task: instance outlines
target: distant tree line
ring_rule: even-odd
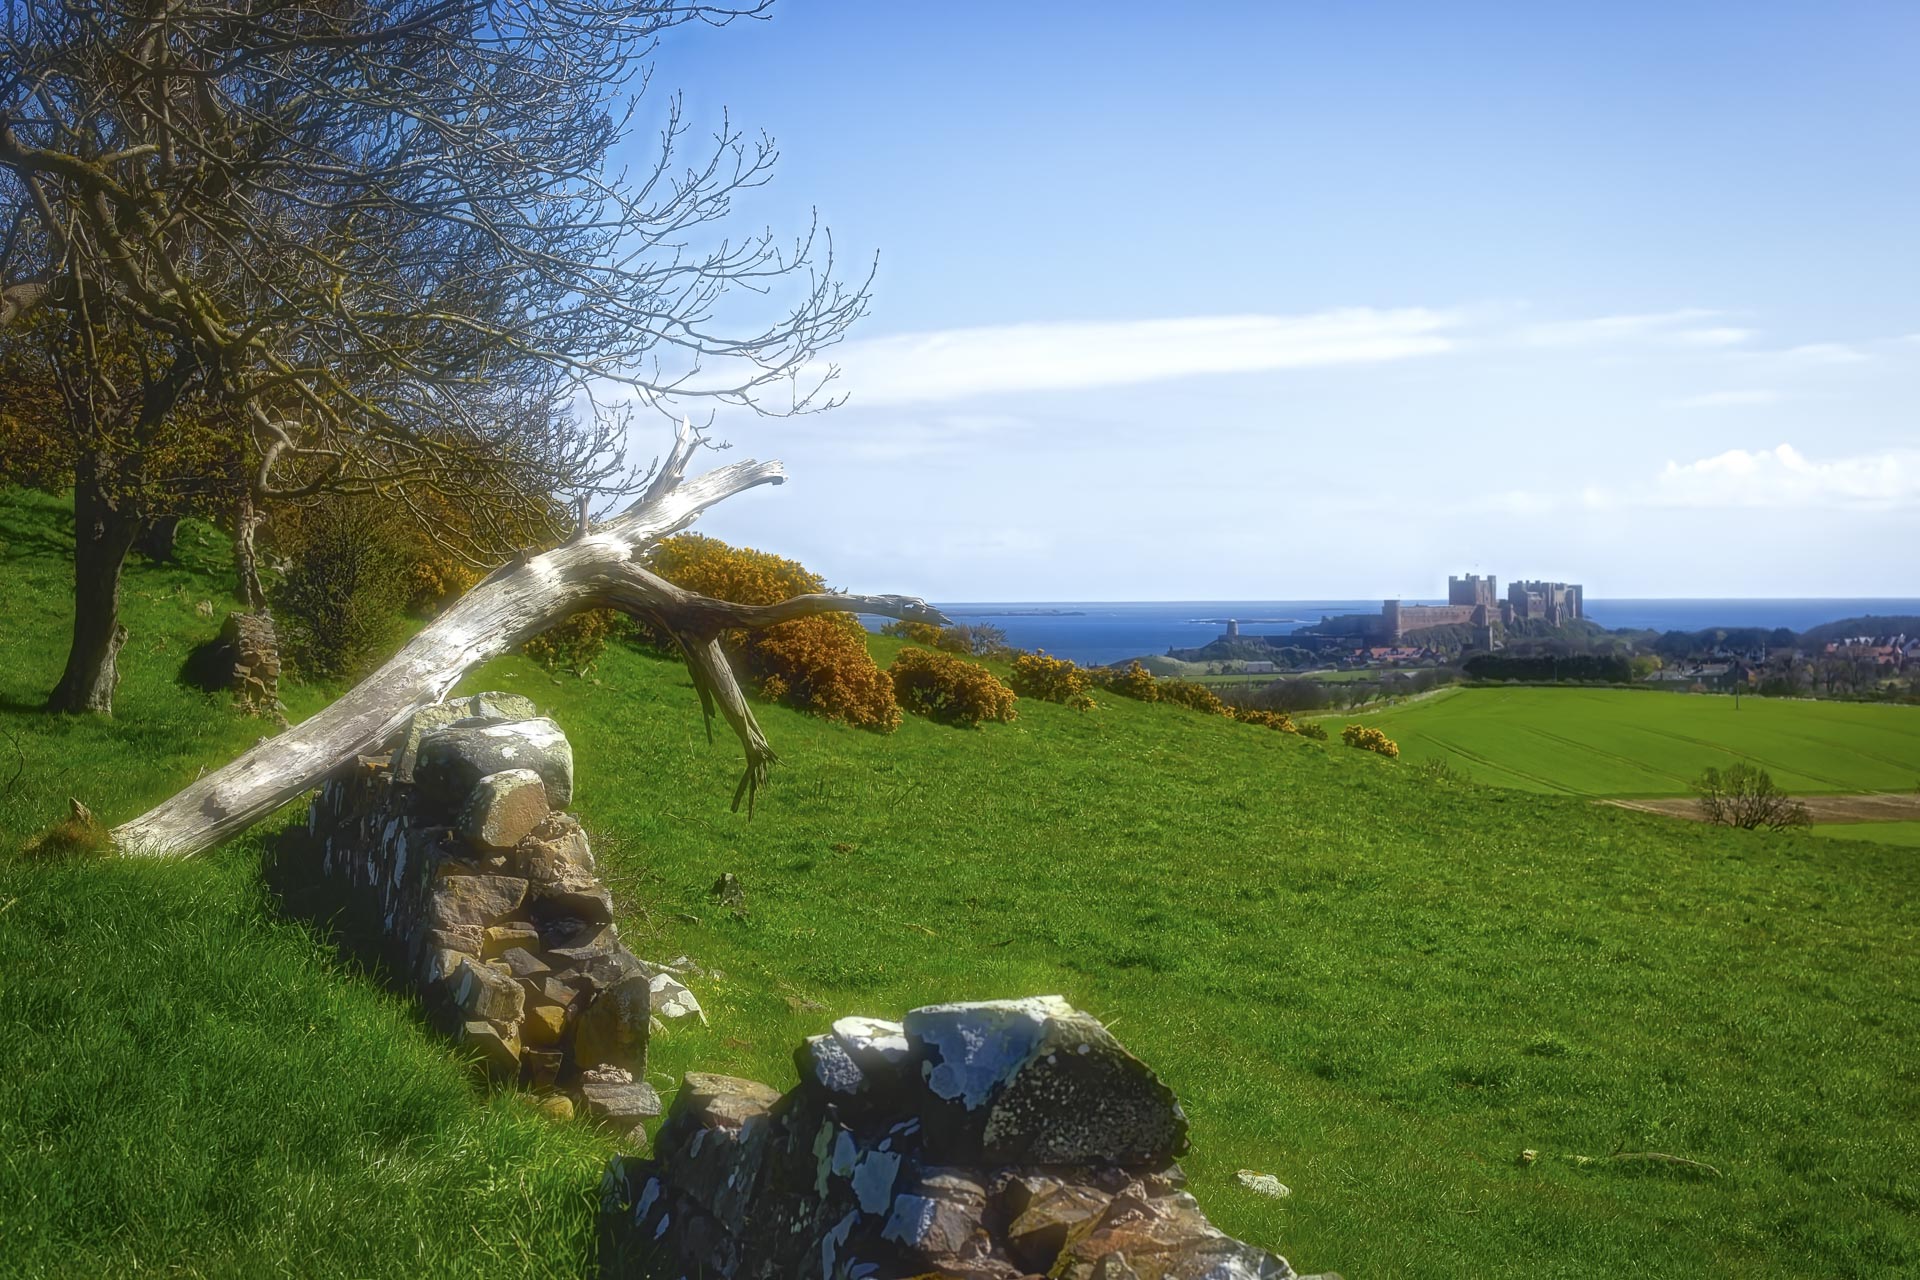
[[[1470,678],[1478,680],[1515,681],[1630,683],[1633,677],[1632,664],[1628,658],[1617,655],[1580,654],[1568,655],[1543,654],[1530,656],[1504,653],[1485,653],[1472,656],[1462,665],[1462,672]]]

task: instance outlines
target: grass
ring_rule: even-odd
[[[1746,761],[1767,769],[1781,786],[1795,794],[1840,794],[1911,790],[1920,776],[1920,707],[1778,699],[1717,697],[1609,689],[1520,687],[1453,689],[1362,717],[1397,741],[1406,760],[1439,759],[1485,783],[1524,790],[1596,797],[1649,797],[1683,795],[1704,769]]]
[[[722,1070],[790,1083],[792,1046],[845,1012],[891,1015],[928,1001],[1058,991],[1107,1022],[1179,1092],[1193,1121],[1192,1188],[1222,1228],[1284,1252],[1298,1268],[1368,1276],[1903,1275],[1920,1266],[1920,1014],[1916,860],[1902,851],[1846,841],[1726,832],[1585,803],[1429,778],[1402,762],[1113,696],[1089,714],[1023,701],[1017,723],[961,732],[914,720],[886,739],[767,707],[765,725],[784,759],[753,823],[725,811],[739,761],[730,740],[707,745],[683,668],[623,648],[578,680],[505,658],[469,684],[526,692],[568,728],[579,763],[578,801],[636,950],[662,958],[685,953],[726,976],[694,983],[713,1023],[658,1043],[655,1071]],[[409,1012],[302,928],[277,921],[258,884],[256,835],[191,864],[139,868],[106,861],[0,863],[0,1012],[12,1067],[0,1079],[0,1216],[8,1267],[22,1274],[578,1274],[601,1147],[575,1127],[533,1125],[512,1099],[487,1099]],[[0,716],[27,764],[0,807],[0,839],[25,837],[79,795],[110,821],[123,820],[258,730],[163,674],[187,640],[214,627],[160,589],[129,601],[136,645],[170,647],[130,665],[115,722],[47,721],[25,704],[57,675],[61,604],[49,584],[9,624]],[[58,579],[59,538],[6,552],[0,575]],[[1723,1177],[1634,1161],[1582,1164],[1573,1157],[1649,1150],[1707,1162]],[[1269,1201],[1237,1186],[1237,1168],[1274,1172],[1295,1194]],[[744,914],[715,906],[706,888],[728,870],[746,887]]]
[[[1879,822],[1845,823],[1816,825],[1812,830],[1815,835],[1839,839],[1869,841],[1875,843],[1897,845],[1920,849],[1920,821],[1887,821]]]

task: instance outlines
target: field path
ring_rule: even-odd
[[[1809,809],[1816,824],[1846,824],[1920,820],[1920,793],[1875,793],[1859,795],[1804,796],[1798,799]],[[1672,817],[1698,820],[1699,814],[1696,800],[1687,796],[1655,799],[1608,798],[1600,802],[1624,808]]]

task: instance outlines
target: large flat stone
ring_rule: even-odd
[[[582,1078],[579,1087],[584,1107],[590,1115],[623,1131],[644,1120],[661,1114],[663,1107],[657,1091],[646,1081],[596,1080],[591,1072]]]
[[[548,809],[564,809],[570,802],[573,789],[573,759],[570,745],[558,725],[545,717],[488,724],[452,724],[429,731],[420,739],[413,780],[423,793],[457,813],[483,777],[508,770],[529,768],[540,776],[546,788]]]
[[[425,924],[431,929],[450,931],[465,928],[483,929],[517,911],[526,896],[529,882],[514,876],[452,873],[438,876],[429,892]]]
[[[1054,996],[1019,1000],[940,1005],[909,1011],[904,1021],[905,1034],[922,1060],[929,1148],[936,1158],[1002,1164],[1116,1165],[1126,1167],[1164,1165],[1186,1151],[1187,1120],[1172,1092],[1095,1019]]]
[[[458,816],[456,831],[469,844],[483,850],[498,851],[512,850],[545,819],[549,812],[546,787],[541,775],[529,768],[514,768],[487,775],[478,780]]]
[[[548,815],[525,835],[514,850],[515,869],[539,885],[588,883],[595,881],[596,865],[587,838],[578,821],[569,814],[555,812]]]
[[[478,724],[538,718],[539,712],[531,701],[519,695],[495,692],[487,692],[424,707],[411,718],[392,759],[392,774],[397,781],[413,783],[419,743],[426,733],[451,724],[463,722]]]
[[[574,1041],[575,1062],[584,1069],[604,1065],[621,1067],[639,1077],[645,1073],[651,1009],[651,995],[648,978],[643,974],[636,974],[600,992],[577,1020]]]
[[[517,981],[486,963],[463,957],[448,980],[453,1001],[472,1019],[481,1019],[501,1025],[512,1025],[520,1019],[524,1006],[524,992]]]

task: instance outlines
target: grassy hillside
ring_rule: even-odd
[[[792,1046],[843,1012],[891,1015],[932,1000],[1059,992],[1103,1018],[1182,1095],[1194,1124],[1193,1189],[1223,1228],[1285,1252],[1298,1266],[1362,1276],[1897,1275],[1920,1265],[1917,865],[1909,853],[1850,842],[1721,832],[1563,798],[1436,782],[1401,763],[1164,707],[1107,699],[1091,714],[1022,702],[1019,722],[967,733],[913,721],[886,739],[768,708],[763,718],[784,763],[754,822],[725,811],[739,761],[729,740],[707,745],[686,675],[676,664],[618,650],[589,679],[553,678],[515,657],[470,683],[527,692],[566,726],[579,757],[579,804],[638,952],[690,956],[726,976],[694,983],[713,1021],[656,1047],[662,1082],[693,1066],[790,1082]],[[258,835],[189,865],[0,863],[0,1009],[11,1067],[0,1075],[0,1218],[6,1265],[21,1274],[579,1274],[598,1140],[463,1086],[452,1053],[303,928],[275,921],[257,880]],[[44,720],[28,706],[59,668],[58,512],[39,502],[8,508],[0,579],[35,593],[0,638],[0,720],[26,762],[0,804],[0,840],[17,840],[77,795],[122,820],[259,731],[170,681],[181,652],[214,627],[191,610],[210,582],[192,571],[136,572],[120,716],[109,724]],[[1719,1179],[1656,1162],[1575,1160],[1654,1150],[1716,1165]],[[1237,1168],[1274,1172],[1295,1194],[1274,1202],[1237,1187]],[[715,907],[705,890],[725,870],[745,884],[744,916]]]
[[[1379,727],[1398,742],[1406,760],[1440,759],[1485,783],[1530,791],[1613,797],[1683,796],[1703,770],[1745,760],[1767,768],[1779,784],[1798,795],[1912,790],[1920,780],[1920,707],[1778,699],[1716,697],[1609,689],[1516,687],[1455,689],[1356,718]]]

